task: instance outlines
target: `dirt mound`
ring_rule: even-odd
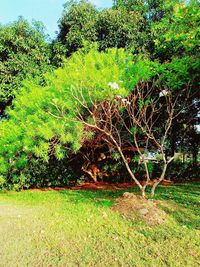
[[[166,214],[162,210],[158,208],[158,201],[148,200],[140,196],[137,196],[132,193],[127,192],[123,194],[123,196],[118,199],[116,203],[112,208],[114,211],[118,211],[121,214],[127,218],[132,220],[141,219],[145,221],[148,225],[155,225],[162,224],[165,222],[166,218]]]

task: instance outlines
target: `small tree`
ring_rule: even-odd
[[[119,95],[115,95],[111,100],[98,101],[95,96],[95,93],[91,94],[90,90],[86,91],[73,92],[74,99],[80,104],[80,109],[77,108],[77,119],[83,123],[85,127],[85,131],[95,133],[94,138],[101,135],[100,141],[106,143],[109,147],[118,151],[124,163],[127,170],[131,177],[141,190],[142,196],[145,196],[145,190],[148,184],[152,183],[151,195],[154,196],[156,187],[164,180],[167,168],[174,157],[167,158],[165,151],[167,144],[167,138],[172,125],[173,119],[181,113],[184,107],[175,108],[180,94],[174,98],[171,91],[167,89],[160,90],[155,84],[155,82],[147,82],[141,81],[135,88],[131,94],[124,98]],[[127,159],[123,149],[127,145],[138,152],[134,160],[138,160],[138,164],[143,164],[146,175],[146,180],[141,182],[137,178],[130,166],[130,159]],[[160,155],[160,163],[162,166],[162,171],[158,179],[152,179],[149,169],[149,161],[146,154],[153,151]],[[115,90],[119,89],[118,83],[110,83],[111,89]]]

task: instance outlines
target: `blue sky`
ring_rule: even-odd
[[[55,32],[57,29],[57,21],[61,16],[63,8],[63,4],[67,1],[65,0],[0,0],[0,24],[5,24],[11,22],[15,20],[20,16],[22,16],[30,21],[33,19],[35,19],[43,22],[46,27],[48,33],[51,37],[55,37]],[[99,8],[103,8],[111,6],[113,1],[111,0],[89,0]]]

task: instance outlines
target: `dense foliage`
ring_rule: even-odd
[[[69,55],[74,52],[79,48],[83,47],[85,41],[92,42],[96,41],[99,45],[99,49],[104,50],[108,48],[115,47],[121,48],[124,47],[128,47],[134,50],[138,49],[142,50],[144,45],[145,40],[143,31],[144,25],[144,19],[140,13],[141,12],[127,10],[122,7],[107,9],[100,11],[87,1],[84,0],[79,2],[75,1],[71,1],[65,5],[65,9],[59,23],[59,32],[56,45],[60,44],[65,51],[66,55]]]
[[[50,70],[50,63],[49,58],[50,52],[48,44],[46,42],[45,37],[43,33],[43,27],[41,23],[35,21],[32,26],[25,20],[23,18],[19,18],[17,21],[4,26],[0,26],[0,113],[2,113],[4,109],[7,105],[10,105],[17,91],[19,91],[22,85],[22,81],[26,78],[38,78],[38,82],[43,82],[42,74],[49,70]]]
[[[51,155],[55,155],[58,159],[62,159],[69,150],[76,152],[81,146],[80,141],[82,137],[83,126],[74,119],[77,104],[74,100],[72,92],[73,88],[82,90],[89,86],[92,91],[96,89],[99,99],[106,97],[109,89],[108,83],[113,80],[119,83],[124,70],[121,66],[125,57],[124,53],[110,50],[108,53],[98,53],[95,49],[85,55],[84,51],[73,55],[71,59],[67,61],[64,67],[56,71],[54,76],[48,77],[49,81],[49,85],[45,87],[37,86],[34,82],[33,84],[27,83],[14,102],[14,109],[8,111],[9,120],[4,120],[1,124],[0,138],[1,154],[1,173],[6,173],[9,177],[13,172],[23,178],[22,172],[28,161],[36,161],[35,157],[41,158],[45,161],[48,161]],[[126,92],[122,89],[122,95]],[[114,94],[110,89],[110,95]],[[17,175],[15,180],[19,181]],[[30,99],[35,100],[30,102]],[[23,121],[26,117],[26,122]]]

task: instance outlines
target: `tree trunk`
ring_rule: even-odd
[[[160,177],[153,185],[151,191],[151,196],[153,197],[155,194],[155,190],[156,188],[160,183],[161,182],[164,180],[168,164],[169,163],[164,163],[164,165],[162,173]]]
[[[143,186],[141,190],[142,196],[144,199],[146,195],[145,192],[146,186]]]
[[[121,149],[117,144],[114,139],[113,141],[115,144],[117,148],[117,150],[118,150],[125,165],[127,170],[131,177],[138,186],[140,188],[142,195],[145,195],[145,191],[144,193],[145,187],[143,190],[143,187],[137,179],[134,174],[130,168],[128,163],[125,157],[124,156],[124,155]]]

